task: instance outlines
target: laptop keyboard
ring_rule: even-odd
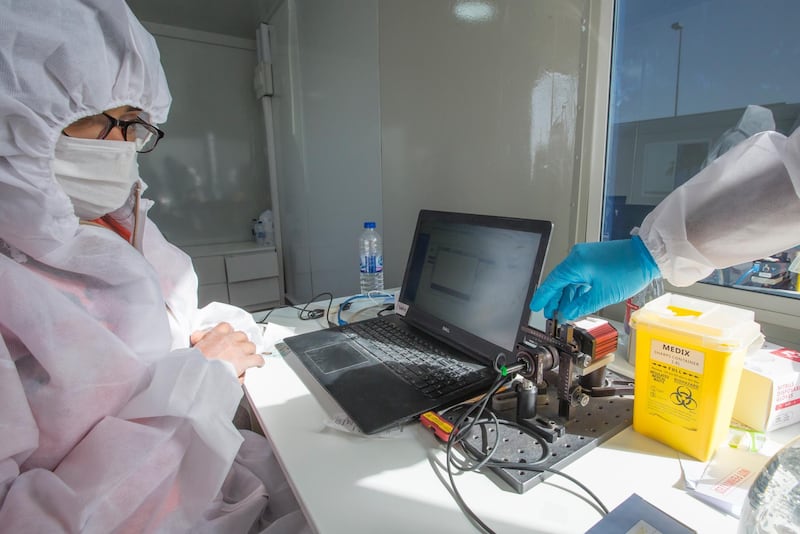
[[[434,345],[416,337],[388,322],[371,321],[367,327],[356,322],[342,328],[342,332],[358,335],[360,341],[372,348],[373,355],[395,374],[430,398],[438,398],[458,390],[473,383],[485,374],[485,368],[476,368],[454,358]]]

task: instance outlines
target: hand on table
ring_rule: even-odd
[[[245,371],[252,367],[261,367],[264,363],[263,357],[255,353],[256,347],[243,331],[235,331],[229,323],[221,322],[213,328],[194,332],[190,337],[190,344],[199,350],[209,359],[220,359],[232,363],[241,382],[243,381]]]

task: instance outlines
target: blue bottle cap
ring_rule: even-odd
[[[376,223],[371,221],[366,221],[368,222],[364,222],[364,228],[376,228]]]

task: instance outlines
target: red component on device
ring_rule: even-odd
[[[617,349],[618,335],[617,330],[605,320],[592,318],[584,320],[575,323],[575,329],[580,331],[582,335],[583,341],[582,351],[591,355],[593,359],[599,359],[613,352]]]
[[[453,429],[453,425],[448,421],[435,412],[429,411],[420,415],[420,421],[423,426],[432,430],[437,437],[443,442],[447,442]]]

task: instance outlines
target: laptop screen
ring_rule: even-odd
[[[406,272],[401,298],[422,322],[430,325],[444,337],[455,335],[448,326],[462,330],[464,336],[477,337],[506,350],[513,351],[523,316],[527,321],[527,308],[532,291],[539,280],[552,225],[548,222],[498,217],[437,212],[423,210],[420,215]],[[471,343],[465,338],[462,343]]]

